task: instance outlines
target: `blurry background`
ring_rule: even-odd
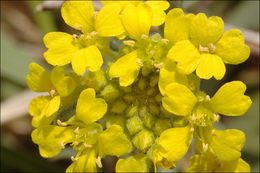
[[[31,142],[30,134],[33,129],[31,125],[31,118],[28,112],[28,105],[31,99],[39,95],[27,89],[26,82],[26,74],[28,74],[28,66],[30,62],[36,62],[48,68],[51,68],[46,63],[42,55],[45,49],[41,38],[48,32],[55,31],[60,31],[73,32],[62,20],[59,9],[63,1],[1,1],[1,172],[14,171],[24,172],[51,171],[64,171],[70,163],[69,157],[73,154],[71,150],[67,149],[55,158],[49,159],[44,159],[40,157],[37,146]],[[234,128],[242,130],[246,133],[247,140],[243,151],[242,158],[250,164],[253,172],[259,172],[259,1],[194,1],[171,1],[171,7],[182,7],[185,11],[194,13],[203,12],[208,16],[215,15],[220,16],[224,19],[225,25],[225,29],[236,28],[241,29],[245,37],[246,43],[251,47],[251,56],[245,63],[235,66],[227,66],[227,72],[224,79],[218,82],[213,79],[209,81],[202,81],[202,90],[212,95],[223,83],[234,80],[239,80],[244,82],[248,87],[246,94],[250,96],[253,101],[252,105],[248,112],[243,116],[239,117],[222,117],[221,121],[218,125],[218,128]],[[180,172],[186,169],[187,163],[187,159],[183,158],[181,166],[174,170]],[[111,166],[105,164],[105,169],[112,171]],[[95,2],[95,8],[100,9],[100,4]]]

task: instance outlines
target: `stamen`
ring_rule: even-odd
[[[212,129],[211,133],[214,137],[216,134],[215,133],[215,129]]]
[[[75,28],[78,29],[82,29],[83,27],[83,25],[76,25]]]
[[[194,127],[190,128],[190,132],[193,133],[194,132],[194,128],[192,128]]]
[[[75,133],[79,135],[80,134],[79,129],[79,127],[78,127],[74,130],[74,134]]]
[[[74,141],[73,144],[74,145],[76,146],[80,144],[76,141]]]
[[[194,112],[191,117],[191,120],[194,121],[198,118],[196,116]]]
[[[203,151],[203,152],[207,152],[208,148],[208,144],[202,143]]]
[[[199,51],[202,52],[209,52],[209,48],[208,47],[204,47],[200,45],[199,46]]]
[[[142,60],[138,58],[137,62],[136,62],[138,66],[142,67],[143,65],[142,61],[140,61]]]
[[[209,95],[206,95],[205,99],[206,101],[210,101],[211,100]]]
[[[63,150],[65,147],[65,140],[63,140],[60,142],[60,146],[62,147]]]
[[[168,44],[169,42],[169,40],[167,39],[161,39],[160,41],[164,43],[164,44]]]
[[[74,34],[71,36],[75,39],[77,39],[79,37],[75,34]]]
[[[90,34],[92,37],[98,34],[98,32],[94,31],[93,30]]]
[[[71,156],[71,159],[73,162],[79,160],[79,157],[76,157],[76,158],[73,156]]]
[[[103,167],[102,164],[100,156],[97,156],[99,157],[95,159],[97,160],[95,160],[98,167],[101,168]]]
[[[94,18],[95,19],[96,19],[98,12],[96,10],[92,15]]]
[[[150,54],[153,55],[154,55],[155,51],[154,50],[150,50]]]
[[[57,123],[58,125],[64,127],[68,125],[67,123],[63,122],[61,122],[58,118]]]
[[[56,91],[53,89],[48,93],[52,96],[50,97],[53,97]]]
[[[158,64],[154,64],[154,67],[159,69],[163,67],[163,62],[162,62]]]
[[[147,39],[149,37],[147,35],[143,34],[141,35],[141,39]]]
[[[134,47],[135,43],[135,41],[131,40],[127,40],[123,41],[123,44],[131,47]]]
[[[214,52],[216,48],[213,43],[209,43],[211,44],[208,44],[208,46],[211,52]]]
[[[84,145],[83,143],[84,147],[88,148],[92,148],[94,146],[89,144],[84,143]]]
[[[90,39],[90,36],[88,35],[84,37],[88,40]]]
[[[220,116],[219,115],[215,113],[213,116],[215,116],[213,118],[214,122],[218,122],[220,118]]]

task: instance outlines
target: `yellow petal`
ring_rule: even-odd
[[[232,116],[238,116],[242,115],[247,112],[252,103],[251,98],[245,95],[244,94],[244,93],[246,89],[246,85],[243,83],[239,81],[233,81],[223,85],[216,93],[213,97],[210,102],[211,106],[214,111],[225,115]]]
[[[62,147],[68,143],[72,142],[74,135],[73,129],[69,127],[63,127],[52,125],[48,125],[46,126],[42,126],[34,130],[31,135],[32,137],[32,141],[40,146],[39,147],[39,148],[41,156],[47,158],[53,157],[57,155],[57,154],[64,148]]]
[[[107,155],[114,155],[119,157],[120,156],[130,153],[132,150],[132,146],[131,142],[126,135],[125,135],[122,127],[114,124],[114,125],[109,126],[104,132],[100,134],[98,143],[99,145],[99,153],[101,157],[103,157]]]
[[[91,1],[66,1],[63,5],[61,9],[61,14],[66,24],[67,24],[75,29],[80,30],[84,33],[88,33],[95,30],[94,26],[95,28],[94,21],[94,15],[93,15],[95,11]]]
[[[70,63],[71,61],[71,59],[75,52],[78,48],[73,45],[73,37],[70,35],[66,33],[60,32],[50,32],[44,36],[43,40],[45,44],[45,45],[48,49],[44,54],[44,56],[46,60],[49,64],[54,65],[62,66]]]
[[[76,116],[82,121],[87,124],[90,124],[102,118],[106,112],[107,110],[107,105],[104,99],[98,98],[95,97],[95,90],[91,88],[90,88],[82,91],[79,97],[76,108]]]
[[[242,131],[234,129],[223,130],[219,130],[215,129],[215,132],[213,136],[210,129],[206,131],[206,136],[208,143],[209,141],[209,146],[218,158],[223,161],[231,161],[240,158],[241,154],[241,150],[245,143],[245,135]]]
[[[189,126],[185,127],[179,128],[173,128],[165,130],[160,136],[158,144],[163,148],[163,153],[167,159],[167,160],[172,161],[177,161],[181,159],[186,153],[187,152],[193,136],[190,130]]]
[[[200,13],[196,15],[192,21],[190,29],[190,36],[193,43],[197,46],[201,45],[204,46],[208,46],[208,44],[217,42],[221,37],[223,33],[224,29],[224,24],[223,20],[219,17],[215,16],[213,16],[209,18],[203,13]]]
[[[74,55],[72,59],[72,67],[75,73],[79,75],[83,75],[87,69],[93,72],[98,71],[102,65],[103,63],[103,59],[101,54],[98,48],[94,45],[78,50]]]
[[[184,13],[182,9],[178,8],[173,8],[175,9],[170,10],[167,15],[165,21],[164,33],[164,37],[168,39],[172,45],[179,41],[184,40],[188,40],[189,38],[189,33],[191,22],[194,17],[194,15],[192,14],[184,15]]]
[[[190,164],[190,168],[187,169],[186,172],[213,172],[219,163],[216,162],[216,157],[215,157],[211,154],[210,156],[207,152],[206,154],[198,154],[191,156],[189,162]]]
[[[66,170],[66,172],[97,172],[96,163],[96,153],[94,148],[89,148],[91,149],[87,149],[81,153],[78,160],[73,162]]]
[[[134,5],[128,5],[122,13],[122,22],[130,38],[131,37],[133,39],[140,40],[143,34],[147,36],[149,35],[150,28],[152,24],[152,10],[148,5],[141,3],[143,4],[139,4],[136,8]]]
[[[29,66],[29,70],[30,74],[29,73],[26,77],[27,84],[31,90],[38,92],[46,92],[50,91],[53,87],[53,86],[51,82],[50,73],[43,68],[39,65],[35,63],[31,63]]]
[[[164,11],[168,9],[169,7],[169,2],[162,0],[164,1],[146,1],[145,4],[146,4],[150,7],[151,7],[153,15],[152,20],[152,26],[158,26],[163,24],[165,20],[165,17],[166,15]]]
[[[115,78],[119,77],[119,81],[121,86],[128,86],[132,84],[138,76],[140,67],[137,64],[138,59],[137,55],[137,51],[134,51],[120,58],[114,63],[112,65],[110,68],[109,72],[109,76],[113,78]]]
[[[225,66],[222,60],[219,56],[212,54],[202,54],[200,57],[200,62],[196,70],[196,74],[201,78],[205,79],[209,79],[214,76],[215,78],[215,79],[219,80],[223,78],[225,74],[226,70]]]
[[[55,117],[55,114],[54,114],[51,116],[47,117],[45,113],[45,108],[49,103],[51,99],[51,97],[49,96],[40,96],[31,100],[30,104],[29,105],[29,112],[31,116],[33,116],[32,122],[32,126],[36,128],[43,125],[48,125],[52,122]]]
[[[126,159],[119,159],[116,164],[116,168],[115,168],[117,173],[122,172],[149,172],[149,169],[151,165],[151,161],[143,154],[136,154],[138,155],[131,156]]]
[[[250,172],[250,165],[242,159],[240,158],[238,159],[233,161],[227,162],[222,162],[222,167],[217,169],[216,168],[216,172],[240,172],[238,173],[244,172],[248,172],[246,173]]]
[[[114,3],[107,5],[102,8],[97,15],[96,21],[95,24],[96,30],[100,36],[106,37],[117,36],[118,36],[124,33],[124,29],[122,24],[120,18],[119,14],[121,10],[120,4]]]
[[[172,70],[170,71],[165,67],[161,68],[160,70],[159,81],[158,83],[159,89],[162,95],[166,94],[165,93],[165,89],[169,84],[174,82],[179,83],[187,86],[188,82],[187,76],[179,73],[177,71],[175,63],[168,62],[168,66],[170,65]]]
[[[65,70],[61,67],[57,66],[52,70],[51,77],[52,83],[53,83],[57,91],[61,97],[64,97],[69,95],[73,92],[76,87],[76,84],[72,77],[68,76],[65,76]]]
[[[46,105],[43,110],[42,110],[47,117],[49,117],[56,113],[59,109],[60,105],[60,96],[56,96],[52,98]]]
[[[191,113],[191,112],[193,108],[197,102],[197,99],[191,91],[185,86],[181,84],[176,83],[172,83],[166,86],[165,95],[162,100],[162,104],[165,109],[170,112],[177,115],[185,116]]]
[[[216,48],[215,53],[221,57],[224,61],[225,63],[230,64],[239,64],[245,61],[249,58],[250,53],[250,49],[244,42],[244,37],[241,31],[237,29],[233,29],[229,30],[224,33],[222,38],[215,44]]]
[[[190,74],[191,73],[196,69],[198,64],[199,64],[200,56],[198,49],[188,40],[185,40],[177,42],[168,52],[167,58],[172,61],[176,61],[177,63],[177,67],[179,72],[186,74]]]

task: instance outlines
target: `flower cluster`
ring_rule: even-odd
[[[119,157],[115,168],[116,172],[143,172],[156,171],[157,166],[166,169],[176,167],[177,163],[187,152],[193,139],[196,154],[190,157],[190,166],[187,172],[250,172],[250,167],[241,157],[241,150],[245,142],[245,136],[243,132],[235,129],[223,130],[216,129],[213,124],[219,121],[220,114],[228,116],[239,116],[247,112],[252,102],[250,98],[244,94],[246,87],[241,81],[233,81],[225,84],[211,97],[200,90],[200,79],[209,79],[213,77],[218,80],[222,79],[226,72],[225,64],[238,64],[244,62],[249,57],[250,51],[248,46],[244,44],[244,38],[240,30],[232,29],[224,32],[224,24],[221,18],[215,16],[208,18],[203,12],[196,15],[183,13],[182,9],[176,8],[169,11],[166,16],[165,12],[169,7],[168,1],[102,1],[104,7],[99,11],[95,11],[91,1],[66,1],[62,7],[61,14],[66,24],[80,32],[72,35],[62,32],[53,32],[46,34],[43,40],[48,50],[44,54],[46,61],[55,67],[50,73],[36,63],[30,64],[27,84],[34,92],[48,92],[48,95],[40,96],[32,100],[29,106],[29,112],[33,118],[32,125],[36,128],[32,133],[32,139],[34,143],[38,144],[41,155],[46,158],[54,157],[69,144],[78,154],[71,156],[72,164],[67,168],[67,172],[96,172],[98,167],[102,167],[102,160],[108,155]],[[156,34],[150,36],[149,32],[152,26],[159,26],[164,24],[164,35]],[[109,41],[113,37],[122,44],[117,51],[111,49]]]

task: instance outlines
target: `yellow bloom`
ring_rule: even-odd
[[[192,111],[196,114],[196,109],[195,104],[199,104],[196,106],[200,106],[204,109],[214,113],[219,113],[230,116],[238,116],[244,114],[248,110],[251,105],[252,101],[249,97],[244,95],[245,89],[246,91],[246,86],[242,82],[238,81],[234,81],[224,84],[211,99],[204,94],[201,99],[198,94],[197,98],[185,85],[177,83],[168,84],[165,91],[165,95],[162,100],[162,103],[165,109],[174,114],[179,115],[185,116],[193,114]]]
[[[28,86],[34,91],[39,92],[49,92],[50,96],[40,96],[32,100],[29,105],[29,113],[33,116],[32,125],[35,127],[45,124],[46,125],[51,123],[59,109],[61,105],[62,106],[66,107],[66,102],[73,103],[75,100],[75,98],[72,98],[71,95],[76,94],[74,92],[77,86],[76,82],[77,80],[75,77],[65,74],[65,70],[60,67],[55,67],[51,73],[50,73],[36,63],[31,63],[29,67],[30,74],[28,74],[26,78]],[[70,101],[66,101],[67,98],[70,98]]]
[[[180,73],[189,74],[196,70],[196,74],[201,78],[205,79],[209,79],[214,76],[218,80],[222,79],[226,71],[225,64],[239,64],[247,60],[250,54],[250,50],[248,46],[244,44],[244,38],[240,30],[234,29],[228,30],[223,35],[224,23],[220,17],[214,16],[207,18],[205,14],[201,13],[195,16],[189,15],[183,15],[183,12],[179,9],[175,9],[167,14],[165,27],[165,36],[175,44],[168,53],[167,57],[169,60],[177,62],[177,67]],[[174,31],[181,31],[179,35],[172,32]],[[170,27],[175,25],[173,31],[170,31]]]
[[[116,168],[116,172],[149,172],[149,170],[151,166],[151,161],[143,154],[139,153],[139,154],[132,156],[131,156],[126,159],[120,159],[117,161]]]
[[[101,1],[103,5],[107,6],[107,5],[111,4],[116,3],[120,4],[121,10],[122,11],[126,10],[130,6],[135,5],[133,6],[137,6],[141,4],[145,4],[149,6],[152,10],[152,26],[158,26],[163,24],[165,19],[166,14],[163,12],[169,8],[169,3],[166,1],[156,1],[152,0],[144,2],[141,0],[138,1]],[[135,15],[137,15],[136,13]]]
[[[190,161],[190,168],[187,169],[186,172],[250,172],[250,166],[242,159],[241,158],[233,160],[234,161],[222,161],[220,160],[214,155],[210,152],[206,152],[208,153],[198,154],[197,154],[191,157],[189,163]]]
[[[80,95],[77,103],[76,112],[76,116],[82,121],[86,124],[90,124],[102,118],[106,112],[107,110],[107,105],[104,99],[98,98],[95,97],[95,90],[91,88],[88,89],[84,90],[83,90]]]
[[[120,7],[118,4],[112,4],[105,7],[100,11],[96,13],[91,1],[66,1],[63,6],[61,11],[63,19],[67,24],[76,29],[82,31],[83,34],[79,36],[71,35],[66,33],[58,32],[53,32],[46,34],[44,38],[44,42],[48,50],[44,54],[45,58],[49,64],[54,65],[62,66],[71,63],[74,71],[79,75],[83,75],[87,69],[91,71],[98,71],[103,63],[103,59],[100,50],[106,51],[108,47],[108,41],[105,37],[117,36],[123,33],[124,29],[122,25],[119,17]]]

